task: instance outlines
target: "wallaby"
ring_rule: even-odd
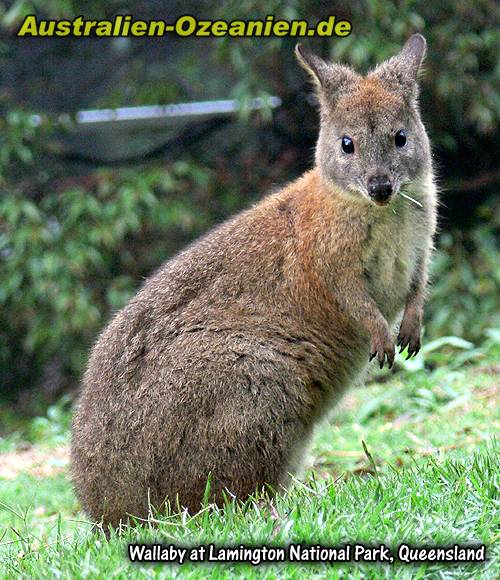
[[[297,58],[314,79],[321,119],[315,167],[291,184],[213,230],[162,266],[114,318],[98,339],[91,356],[73,426],[72,466],[75,489],[87,514],[115,526],[130,516],[146,517],[149,507],[162,508],[167,500],[174,507],[198,511],[205,496],[219,504],[233,496],[243,500],[264,486],[279,489],[295,470],[316,423],[348,387],[360,379],[372,358],[391,367],[396,353],[391,328],[403,312],[397,343],[411,355],[418,353],[429,258],[436,221],[437,200],[429,142],[419,114],[417,76],[425,51],[425,39],[417,33],[408,40],[401,52],[364,77],[345,66],[327,62],[297,45]]]

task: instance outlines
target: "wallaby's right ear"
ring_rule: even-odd
[[[296,45],[295,52],[298,61],[301,65],[311,76],[315,83],[319,86],[324,86],[328,72],[329,67],[328,63],[308,50],[302,45],[300,43]]]
[[[298,60],[301,65],[311,76],[315,84],[320,97],[324,97],[331,103],[335,102],[341,94],[346,93],[359,78],[359,75],[346,66],[330,63],[306,49],[301,44],[297,44],[295,51]]]

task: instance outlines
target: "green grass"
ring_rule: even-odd
[[[229,503],[223,511],[208,507],[192,517],[182,514],[155,514],[141,526],[124,530],[120,536],[113,532],[109,542],[80,512],[64,466],[43,477],[30,470],[10,479],[0,479],[0,573],[4,577],[49,578],[171,578],[239,577],[254,578],[352,577],[357,578],[497,578],[500,574],[500,447],[496,439],[500,426],[498,370],[500,339],[493,331],[480,348],[456,339],[429,343],[422,357],[406,363],[399,357],[399,372],[375,374],[375,382],[351,392],[327,423],[320,427],[314,441],[308,475],[271,503],[262,497],[241,505]],[[435,545],[485,543],[488,561],[481,564],[337,564],[268,564],[255,567],[250,564],[131,564],[126,551],[129,542],[146,542],[194,546],[211,543],[227,546],[243,544],[283,546],[298,543],[338,546],[346,543],[387,544],[395,553],[398,544]],[[0,440],[0,451],[21,450],[28,440],[42,450],[67,443],[68,413],[66,400],[48,412],[48,416],[16,427],[16,431]]]

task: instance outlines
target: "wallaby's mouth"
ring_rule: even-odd
[[[389,203],[392,197],[392,195],[390,195],[390,196],[384,199],[379,199],[371,197],[372,201],[378,206],[387,206]]]
[[[391,184],[391,187],[386,189],[388,190],[378,191],[376,193],[368,192],[369,198],[375,205],[380,206],[387,206],[390,202],[396,193],[393,189]]]

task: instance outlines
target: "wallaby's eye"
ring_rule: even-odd
[[[400,148],[404,147],[407,141],[407,137],[405,132],[406,131],[400,130],[396,133],[395,138],[395,143],[396,147]]]
[[[344,152],[348,154],[352,154],[354,151],[354,144],[351,138],[347,136],[343,136],[342,139],[342,148]]]

